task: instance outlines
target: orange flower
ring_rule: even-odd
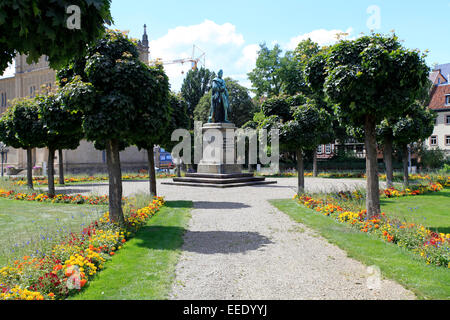
[[[87,280],[86,279],[82,279],[80,282],[80,286],[83,287],[84,287],[87,282]]]
[[[62,265],[58,264],[59,265],[55,265],[53,269],[55,271],[61,270],[63,267]]]
[[[126,242],[126,239],[122,239],[121,242],[124,243]]]
[[[112,250],[109,254],[112,256],[115,254]]]
[[[54,297],[54,292],[53,294],[52,292],[47,295],[52,298]]]

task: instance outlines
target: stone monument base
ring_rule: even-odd
[[[208,138],[214,132],[221,132],[223,140],[212,149],[203,148],[203,158],[198,165],[197,173],[187,173],[185,177],[177,178],[173,178],[173,182],[162,182],[162,184],[185,186],[204,187],[227,188],[266,184],[275,184],[277,181],[266,181],[264,177],[256,177],[251,173],[242,173],[242,165],[236,163],[235,144],[234,132],[236,129],[235,125],[231,123],[208,123],[203,126],[202,131],[203,135],[209,144],[211,142]],[[210,153],[214,153],[213,157]],[[213,152],[210,150],[216,150]]]

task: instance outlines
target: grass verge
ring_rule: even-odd
[[[272,200],[271,204],[291,217],[294,221],[302,223],[317,231],[331,243],[336,245],[347,252],[348,256],[356,259],[367,265],[377,265],[385,277],[395,280],[406,288],[414,292],[419,299],[450,299],[450,272],[445,268],[436,267],[427,265],[420,259],[413,254],[393,244],[387,243],[370,235],[360,232],[346,225],[337,222],[327,217],[315,213],[311,210],[304,207],[292,200]]]
[[[105,269],[79,294],[73,297],[74,300],[158,300],[167,299],[173,281],[175,277],[175,268],[183,241],[182,237],[190,217],[190,211],[193,203],[189,201],[168,201],[158,214],[149,220],[145,227],[140,230],[133,239],[127,242],[121,250],[105,265]]]
[[[4,265],[8,259],[15,259],[24,255],[29,255],[32,245],[27,245],[27,242],[43,236],[47,237],[58,232],[63,228],[65,233],[72,232],[77,232],[87,225],[101,216],[107,210],[107,206],[78,205],[74,205],[62,203],[42,203],[34,201],[20,201],[0,198],[0,265]],[[14,253],[10,250],[13,249]]]
[[[450,217],[448,213],[450,205],[450,188],[445,188],[437,193],[430,193],[418,196],[403,197],[399,199],[397,198],[381,198],[381,209],[385,212],[412,223],[418,223],[423,225],[438,233],[450,233]]]

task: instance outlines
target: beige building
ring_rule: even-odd
[[[37,63],[27,64],[25,55],[19,55],[15,57],[15,70],[14,75],[7,77],[0,78],[0,113],[2,113],[10,106],[10,102],[15,98],[29,97],[33,97],[44,87],[55,88],[56,72],[49,67],[47,56],[41,57]],[[66,171],[71,173],[86,172],[92,174],[98,172],[106,172],[106,155],[104,151],[100,151],[95,149],[92,143],[83,140],[77,150],[64,150],[62,155]],[[135,171],[147,167],[147,155],[145,151],[140,151],[135,147],[129,147],[120,154],[123,171]],[[10,166],[20,169],[26,168],[26,150],[9,148],[4,167]],[[149,43],[145,24],[143,39],[138,42],[138,46],[140,54],[140,59],[144,62],[148,63],[149,59]],[[33,152],[33,166],[46,167],[48,152],[46,149],[35,149]],[[58,159],[56,154],[55,165],[55,170],[57,167]]]

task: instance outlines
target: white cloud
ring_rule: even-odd
[[[206,53],[206,67],[211,70],[216,72],[220,69],[224,69],[224,77],[237,74],[241,77],[246,75],[254,66],[256,59],[256,45],[251,45],[245,46],[244,36],[236,31],[236,27],[230,23],[225,23],[221,25],[209,20],[206,20],[200,24],[188,26],[180,26],[170,30],[163,36],[150,42],[150,47],[151,59],[161,59],[164,61],[170,61],[178,59],[183,59],[192,57],[193,45],[199,48]],[[166,64],[165,69],[170,81],[172,90],[179,91],[183,80],[187,72],[191,67],[191,63],[178,64]],[[203,53],[196,49],[194,59]]]
[[[247,67],[251,66],[252,70],[255,65],[258,55],[258,51],[260,50],[260,46],[256,44],[252,44],[245,46],[242,50],[242,56],[237,62],[237,66],[240,67]]]
[[[286,46],[286,49],[293,50],[297,47],[298,43],[309,38],[313,41],[317,43],[321,46],[327,45],[331,45],[337,42],[337,35],[341,33],[347,33],[346,39],[350,37],[353,31],[353,28],[349,28],[345,31],[336,29],[332,30],[320,29],[314,30],[308,33],[302,34],[292,38]]]
[[[237,31],[236,26],[230,23],[218,24],[210,20],[206,20],[199,24],[187,26],[181,26],[168,30],[167,34],[150,42],[150,49],[151,59],[161,59],[165,61],[190,58],[193,54],[193,44],[203,51],[196,50],[194,54],[195,59],[205,51],[206,55],[206,67],[217,73],[218,69],[223,69],[225,77],[231,77],[237,80],[243,85],[250,88],[251,84],[247,77],[247,73],[255,67],[258,52],[260,48],[258,44],[246,43],[243,35]],[[309,38],[321,45],[329,45],[336,42],[336,34],[345,32],[351,34],[354,30],[348,27],[347,31],[318,29],[295,37],[281,47],[286,50],[294,50],[299,41]],[[170,81],[172,90],[179,91],[186,74],[191,69],[191,62],[181,64],[165,64],[165,69]]]
[[[9,64],[7,68],[4,72],[3,75],[0,75],[0,79],[3,78],[14,76],[15,72],[15,61],[13,60],[12,64]]]

